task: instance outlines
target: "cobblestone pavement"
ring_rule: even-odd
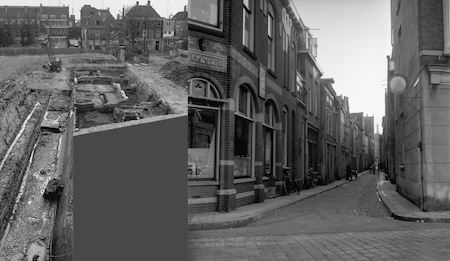
[[[342,186],[284,208],[244,227],[235,229],[200,231],[189,232],[188,248],[189,252],[188,260],[450,260],[450,228],[449,224],[407,222],[392,219],[375,192],[378,175],[367,174]]]

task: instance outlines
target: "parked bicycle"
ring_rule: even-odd
[[[289,170],[285,172],[283,186],[285,194],[288,195],[292,192],[296,192],[298,196],[300,193],[300,187],[298,183],[299,182],[294,179],[293,179],[292,175]]]
[[[310,168],[306,175],[306,186],[309,190],[309,188],[313,188],[315,184],[314,183],[313,170],[314,169]]]

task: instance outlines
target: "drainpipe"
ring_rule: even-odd
[[[423,133],[422,108],[422,101],[423,97],[422,92],[423,92],[422,83],[420,83],[420,88],[419,93],[420,91],[419,104],[419,110],[420,130],[420,140],[418,144],[418,146],[420,150],[420,176],[421,194],[420,201],[421,206],[421,210],[424,211],[424,192],[423,163],[423,149],[422,145],[423,141]]]

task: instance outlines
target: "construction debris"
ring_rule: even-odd
[[[174,60],[169,62],[160,69],[163,78],[169,79],[173,81],[178,84],[183,84],[186,80],[187,82],[188,69],[187,65],[178,61]]]
[[[54,179],[49,180],[49,181],[44,192],[43,197],[48,200],[58,200],[62,193],[64,187],[61,182],[57,179],[54,178]]]

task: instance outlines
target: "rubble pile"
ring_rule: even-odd
[[[175,60],[169,62],[163,66],[160,70],[161,73],[163,78],[169,79],[178,84],[183,84],[187,81],[188,69],[187,65],[179,61]]]

